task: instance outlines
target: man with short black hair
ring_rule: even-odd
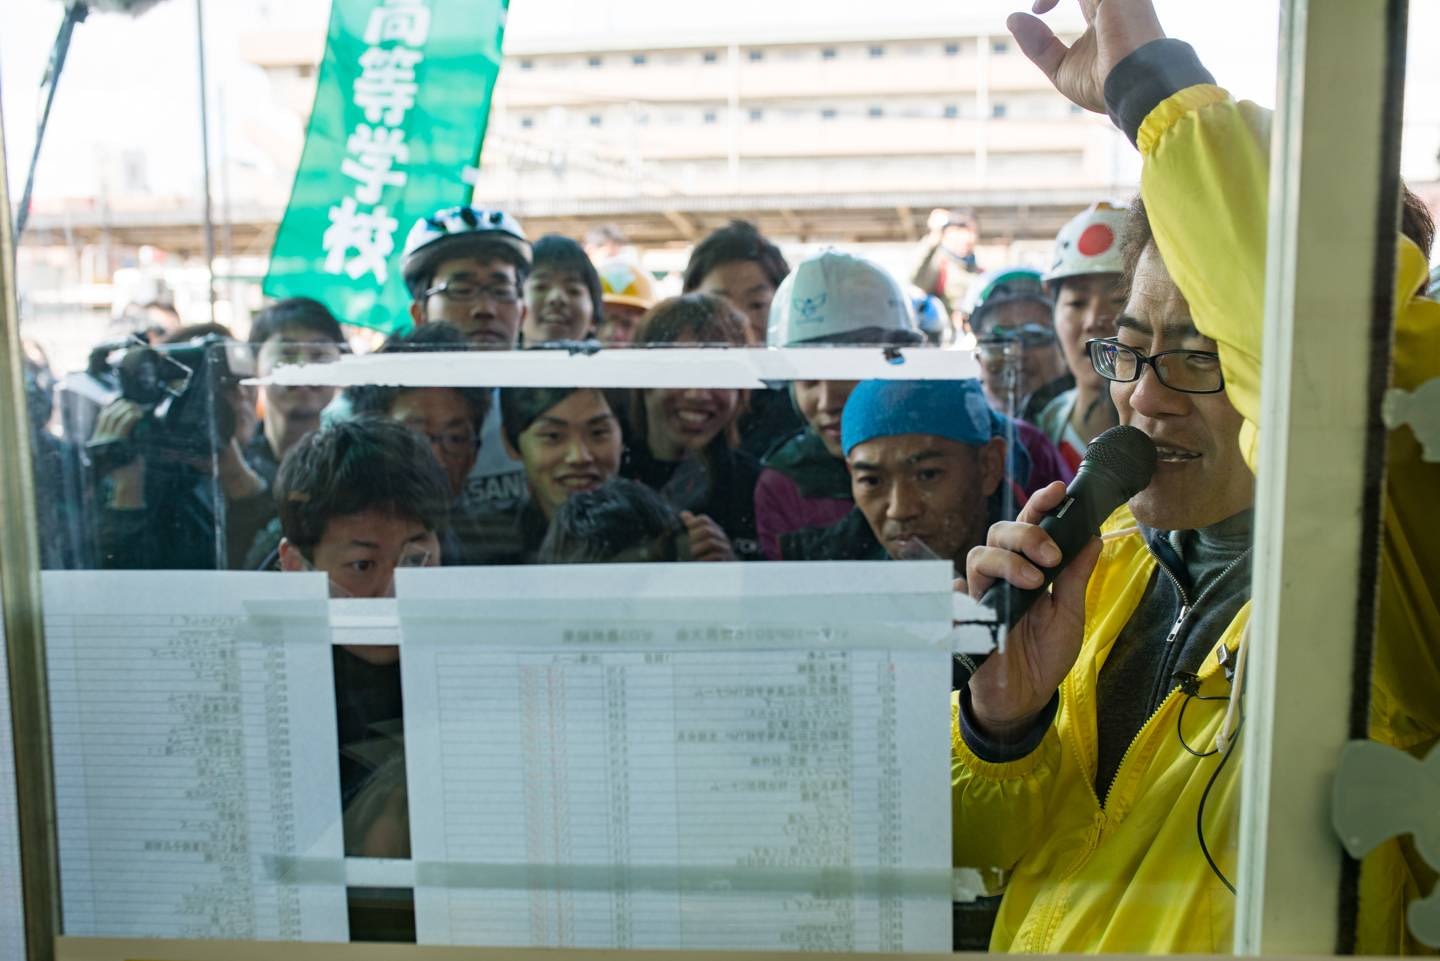
[[[765,344],[771,303],[781,283],[789,273],[789,266],[779,248],[761,234],[752,223],[736,220],[711,233],[693,249],[685,270],[683,280],[683,293],[700,292],[716,294],[726,298],[747,318],[750,344]]]
[[[453,539],[447,545],[446,564],[462,565],[483,563],[490,551],[495,532],[488,515],[474,512],[464,494],[481,447],[480,433],[491,406],[493,392],[490,388],[468,387],[366,385],[346,391],[355,415],[380,417],[402,423],[426,441],[445,474],[452,496],[450,526]],[[427,324],[408,333],[391,337],[379,350],[383,353],[465,350],[469,342],[452,324],[442,322]]]
[[[226,483],[227,488],[249,489],[249,495],[228,499],[226,517],[229,563],[232,568],[247,568],[246,560],[252,553],[264,557],[276,542],[263,534],[269,526],[272,531],[275,512],[271,491],[281,459],[300,439],[320,426],[323,411],[335,397],[336,388],[320,386],[284,386],[269,384],[259,389],[263,409],[259,429],[242,447],[243,463],[224,455],[219,462],[222,481],[245,468],[254,478],[249,484]],[[255,352],[256,374],[268,378],[279,366],[336,362],[347,347],[340,324],[324,304],[304,296],[277,301],[258,312],[253,319],[248,343]],[[243,401],[253,409],[253,396]]]
[[[319,571],[328,575],[331,597],[393,597],[396,568],[437,566],[443,561],[441,539],[448,523],[449,488],[439,466],[417,434],[399,424],[370,416],[334,422],[304,438],[282,461],[274,488],[283,536],[279,551],[281,569],[288,572]],[[396,733],[403,720],[398,646],[335,646],[333,657],[338,724],[342,802],[348,807],[373,773],[392,758],[403,758],[403,736]],[[345,838],[347,854],[358,854],[362,838]]]
[[[392,597],[396,567],[435,566],[441,562],[441,539],[448,527],[450,493],[443,472],[423,440],[401,424],[374,417],[359,417],[331,424],[307,436],[287,455],[278,472],[274,490],[283,538],[279,550],[282,571],[319,570],[328,574],[335,597]]]
[[[684,525],[675,509],[646,485],[616,476],[597,488],[572,495],[555,513],[539,552],[538,561],[543,564],[676,562],[689,559],[689,548]]]
[[[252,320],[249,342],[256,352],[256,373],[267,378],[278,366],[334,362],[347,350],[346,343],[340,323],[323,303],[308,297],[295,297],[276,302],[259,311]],[[320,426],[321,413],[335,396],[334,387],[265,385],[261,390],[263,409],[261,429],[245,450],[246,462],[268,483],[273,483],[278,465],[288,451],[303,437]]]
[[[593,338],[597,329],[604,321],[603,291],[599,275],[580,245],[566,237],[551,234],[543,237],[534,245],[532,270],[524,284],[525,300],[528,308],[523,328],[523,342],[527,347],[557,342],[577,342]]]

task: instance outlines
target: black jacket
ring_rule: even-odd
[[[721,527],[729,538],[738,560],[764,560],[755,526],[754,492],[761,468],[755,457],[741,450],[731,450],[720,435],[702,452],[677,463],[655,459],[643,442],[627,448],[620,469],[621,476],[643,483],[660,493],[674,509],[707,515]]]
[[[885,560],[889,555],[875,537],[868,522],[857,506],[835,524],[825,528],[809,528],[784,534],[779,538],[781,559],[786,561],[801,560],[817,561],[830,560]]]

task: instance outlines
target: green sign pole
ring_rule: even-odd
[[[327,305],[341,321],[389,332],[409,327],[408,296],[398,265],[406,234],[415,220],[441,207],[469,202],[471,190],[464,174],[478,162],[499,67],[508,0],[333,0],[326,46],[305,144],[288,206],[275,240],[263,292],[272,297],[310,296]]]

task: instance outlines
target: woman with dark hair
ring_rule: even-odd
[[[762,558],[755,527],[754,490],[760,467],[752,456],[736,449],[738,441],[737,422],[745,410],[746,398],[740,390],[701,388],[636,390],[631,404],[629,442],[620,476],[640,481],[658,492],[682,514],[695,560],[748,560]],[[747,343],[744,317],[725,299],[709,294],[692,293],[662,301],[642,319],[634,346],[720,345],[742,347]]]
[[[765,237],[749,222],[736,220],[710,234],[694,248],[683,276],[684,293],[702,292],[723,296],[741,312],[749,331],[748,342],[759,345],[765,344],[772,298],[791,270],[780,249]]]
[[[791,270],[779,247],[764,236],[749,222],[736,220],[712,232],[695,247],[683,275],[683,293],[701,292],[721,296],[730,302],[744,318],[748,344],[756,346],[766,345],[772,300]],[[767,455],[773,446],[803,426],[783,387],[754,392],[749,398],[748,408],[738,421],[739,447],[759,459]]]

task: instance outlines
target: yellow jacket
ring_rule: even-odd
[[[1077,663],[1060,687],[1060,712],[1039,748],[1020,761],[987,764],[972,753],[951,725],[955,864],[1010,872],[991,948],[1005,951],[1230,952],[1235,900],[1207,867],[1197,839],[1196,812],[1221,756],[1197,758],[1186,751],[1176,733],[1182,709],[1185,740],[1197,752],[1212,748],[1227,702],[1194,700],[1174,691],[1131,743],[1104,803],[1093,792],[1097,760],[1096,681],[1114,640],[1133,613],[1156,563],[1138,534],[1108,542],[1087,590],[1085,640]],[[1230,400],[1245,420],[1240,442],[1252,469],[1256,460],[1267,216],[1268,115],[1210,85],[1195,85],[1174,94],[1149,113],[1137,138],[1144,160],[1142,191],[1160,252],[1202,333],[1218,342]],[[1440,528],[1424,498],[1440,489],[1440,465],[1423,463],[1414,434],[1403,428],[1388,437],[1379,617],[1370,722],[1372,737],[1420,754],[1436,742],[1440,723]],[[1365,861],[1361,886],[1360,953],[1395,953],[1407,947],[1402,906],[1431,878],[1402,845],[1392,841]],[[1400,238],[1393,385],[1409,390],[1440,373],[1440,305],[1414,296],[1425,278],[1425,259],[1413,243]],[[1204,836],[1212,855],[1234,881],[1240,752],[1217,778],[1205,805]],[[1201,696],[1230,694],[1213,650],[1201,670]],[[1248,603],[1216,646],[1235,647],[1249,614]],[[1115,530],[1133,523],[1123,509],[1106,525]]]

